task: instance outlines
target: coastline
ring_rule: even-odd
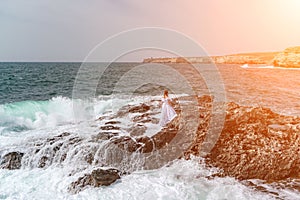
[[[182,57],[173,57],[167,58],[169,57],[161,58],[145,58],[142,63],[178,63],[176,64],[183,63],[195,63],[208,64],[212,63],[219,64],[238,64],[242,65],[246,64],[265,65],[277,67],[292,68],[300,68],[300,46],[295,47],[291,47],[287,48],[283,51],[277,52],[265,52],[243,53],[235,54],[219,56]]]

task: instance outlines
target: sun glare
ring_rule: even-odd
[[[287,0],[285,1],[281,0],[279,4],[278,3],[279,8],[286,16],[291,17],[296,16],[300,16],[300,11],[299,13],[300,5],[300,0]]]

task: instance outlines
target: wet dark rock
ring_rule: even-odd
[[[98,135],[92,136],[93,141],[109,140],[109,139],[113,137],[118,136],[118,133],[106,132],[99,132],[101,133],[96,134]]]
[[[152,138],[145,136],[144,137],[140,137],[136,139],[136,142],[142,144],[140,150],[141,153],[149,153],[153,151],[154,151],[155,147],[155,142]]]
[[[101,169],[96,169],[91,172],[91,174],[86,174],[82,177],[81,177],[76,181],[71,183],[71,184],[68,189],[70,193],[77,193],[83,190],[87,186],[99,187],[102,186],[108,186],[115,182],[116,180],[120,179],[120,172],[116,169],[105,169],[107,170]]]
[[[120,179],[119,172],[117,169],[109,169],[105,170],[101,169],[97,169],[97,170],[92,171],[91,175],[93,179],[95,188],[96,187],[103,186],[108,186],[115,182],[118,179]]]
[[[151,137],[143,136],[129,137],[131,136],[123,136],[112,138],[111,141],[114,145],[116,145],[121,149],[125,150],[130,153],[136,152],[147,153],[157,150],[164,147],[166,145],[171,142],[176,135],[178,130],[178,126],[175,125],[179,122],[177,118],[176,118],[164,128],[156,134]],[[141,126],[136,126],[136,130],[140,131],[147,127]],[[140,127],[140,130],[139,129],[138,127]]]
[[[198,97],[199,115],[199,119],[200,119],[197,130],[196,135],[193,142],[192,142],[191,146],[184,154],[185,158],[188,159],[190,158],[190,155],[200,156],[201,147],[207,133],[211,117],[211,113],[212,103],[213,98],[211,96],[205,95],[204,96]]]
[[[135,141],[134,138],[127,136],[122,136],[118,138],[113,138],[112,141],[112,143],[116,145],[120,148],[132,153],[133,152],[137,152],[143,145]]]
[[[133,117],[132,121],[134,122],[138,122],[145,119],[150,118],[150,114],[148,113],[144,113],[144,114]]]
[[[69,136],[71,134],[67,132],[65,132],[61,134],[53,137],[51,138],[49,138],[45,141],[47,142],[51,145],[56,142],[60,140],[65,137]]]
[[[150,113],[144,113],[144,114],[133,117],[132,121],[136,123],[150,123],[157,124],[159,123],[159,119],[157,118],[152,117]]]
[[[120,127],[118,127],[110,125],[105,125],[107,126],[101,126],[100,129],[103,130],[120,130]]]
[[[89,164],[92,164],[94,160],[94,152],[92,152],[88,153],[88,154],[84,156],[84,160]]]
[[[60,149],[62,147],[63,143],[60,143],[55,146],[53,148],[54,153],[57,153]]]
[[[109,121],[104,124],[107,125],[119,124],[122,122],[119,121]]]
[[[85,187],[90,185],[91,186],[93,182],[92,177],[90,174],[86,174],[82,177],[81,177],[76,181],[71,183],[69,187],[68,186],[68,191],[73,194],[79,193],[81,191],[85,189]],[[70,175],[71,177],[71,174]]]
[[[24,153],[18,152],[10,152],[3,156],[3,158],[0,157],[1,162],[0,167],[2,169],[7,169],[11,170],[20,169],[22,164],[21,162],[23,157]]]
[[[144,103],[143,103],[139,105],[130,105],[124,106],[117,112],[116,116],[118,117],[122,117],[130,113],[144,113],[150,110],[151,108],[151,106]],[[153,110],[153,107],[152,108]]]
[[[127,130],[131,137],[132,136],[134,137],[143,135],[147,129],[147,127],[143,125],[139,124],[136,124],[138,125],[133,125],[135,126],[131,127],[128,129]]]
[[[68,144],[71,145],[81,142],[83,139],[79,137],[75,136],[68,139]]]
[[[47,162],[49,159],[47,156],[42,156],[40,160],[39,159],[38,168],[44,168],[46,166]]]
[[[60,162],[66,161],[65,160],[67,156],[67,154],[65,153],[63,153],[60,159]]]
[[[120,148],[125,150],[131,153],[134,152],[138,152],[147,153],[151,152],[155,149],[159,149],[164,147],[166,145],[171,142],[176,135],[178,131],[179,126],[178,122],[180,117],[176,117],[175,119],[157,133],[151,137],[144,136],[140,137],[138,137],[122,136],[117,138],[113,138],[111,141]],[[143,125],[139,126],[138,124],[137,126],[135,126],[136,130],[139,131],[143,131]],[[140,130],[139,129],[138,127],[140,127]]]
[[[36,149],[35,152],[36,155],[40,150],[41,149]]]
[[[130,108],[129,108],[128,112],[133,113],[139,113],[146,112],[150,110],[150,106],[143,103],[144,104],[137,105],[139,106],[134,106]]]
[[[240,106],[234,103],[229,102],[224,126],[220,136],[216,144],[209,154],[206,158],[208,163],[223,170],[224,175],[228,176],[232,176],[242,180],[249,179],[261,179],[270,182],[281,180],[288,178],[300,178],[300,150],[300,130],[298,126],[300,123],[300,118],[282,115],[272,112],[270,109],[261,107],[252,107]],[[207,131],[207,126],[202,126],[199,131]],[[199,150],[198,147],[193,150]]]
[[[106,120],[110,118],[107,116],[102,116],[98,118],[99,121]]]
[[[155,144],[155,148],[160,149],[166,145],[171,142],[176,135],[178,131],[179,130],[175,127],[172,127],[170,123],[170,127],[165,128],[163,129],[159,132],[150,138],[152,139],[152,140]]]

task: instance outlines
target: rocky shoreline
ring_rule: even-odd
[[[300,129],[300,117],[285,116],[277,114],[266,108],[243,107],[231,102],[228,106],[228,111],[225,125],[218,141],[210,153],[207,157],[207,162],[212,165],[221,168],[224,176],[232,176],[242,180],[249,179],[259,179],[271,182],[292,178],[296,179],[300,178],[300,139],[299,135]]]
[[[219,64],[255,64],[268,65],[272,65],[272,64],[274,57],[280,52],[267,52],[265,53],[252,53],[238,54],[219,56],[215,56],[193,57],[187,57],[165,58],[147,58],[142,61],[145,63],[197,63],[208,64],[212,63]]]
[[[286,49],[278,54],[277,54],[273,60],[273,65],[278,67],[293,68],[300,68],[300,47],[291,47]]]
[[[300,46],[297,47],[292,47],[288,48],[281,52],[272,52],[250,53],[236,54],[220,56],[214,56],[192,57],[186,57],[164,58],[147,58],[142,61],[145,63],[197,63],[208,64],[212,63],[217,64],[238,64],[242,65],[244,64],[267,65],[271,65],[276,67],[295,68],[300,68]]]
[[[98,120],[104,122],[99,128],[99,133],[83,138],[75,134],[65,133],[42,140],[37,140],[18,149],[8,149],[0,153],[0,169],[17,170],[23,168],[46,168],[52,165],[74,165],[78,167],[69,175],[78,177],[78,179],[70,184],[68,191],[75,194],[88,186],[96,187],[109,185],[113,183],[124,175],[139,169],[145,169],[153,157],[157,149],[167,148],[182,128],[186,125],[181,119],[184,113],[182,103],[188,97],[181,97],[175,100],[175,108],[178,115],[172,122],[152,136],[145,136],[147,129],[146,124],[158,124],[157,115],[160,111],[159,101],[154,100],[136,105],[128,105],[123,107],[116,113],[102,116]],[[282,115],[272,112],[269,108],[242,106],[230,101],[227,105],[225,124],[217,142],[209,154],[205,155],[206,165],[220,168],[220,173],[215,176],[227,176],[234,177],[240,180],[260,179],[270,183],[290,179],[300,179],[300,117]],[[197,117],[199,121],[196,134],[190,145],[176,158],[189,159],[192,155],[200,156],[202,144],[207,134],[211,117],[212,100],[210,96],[197,97],[199,112]],[[119,118],[130,118],[131,125],[124,128]],[[91,171],[82,175],[81,171]],[[126,131],[126,135],[119,134]],[[157,165],[152,167],[161,167]]]

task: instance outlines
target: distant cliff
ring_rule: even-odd
[[[206,63],[227,64],[272,64],[274,57],[279,53],[277,52],[266,52],[264,53],[252,53],[236,54],[220,56],[214,56],[208,57],[210,56],[202,57],[189,57],[183,58],[185,57],[165,58],[148,58],[143,60],[144,63]]]
[[[208,57],[210,56],[196,57],[185,57],[163,58],[147,58],[142,61],[145,63],[200,63],[207,64],[205,63],[226,64],[253,64],[272,65],[276,67],[296,68],[300,68],[300,46],[295,46],[297,47],[292,47],[288,48],[281,52],[270,52],[248,53],[236,54],[220,56],[214,56]]]
[[[293,68],[300,68],[300,46],[296,47],[291,47],[286,49],[282,52],[278,53],[275,57],[273,61],[273,65],[276,66],[280,67]]]

